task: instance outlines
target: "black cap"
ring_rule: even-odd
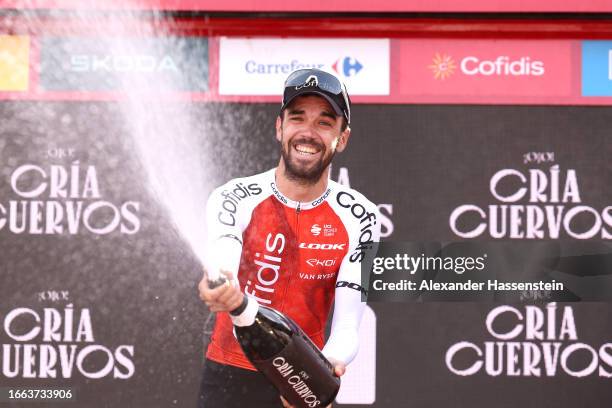
[[[333,74],[314,68],[308,69],[300,69],[292,72],[285,81],[281,112],[298,96],[306,94],[315,94],[324,97],[331,105],[337,115],[344,117],[350,125],[350,100],[344,84]]]

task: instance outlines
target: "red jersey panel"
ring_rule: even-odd
[[[298,203],[290,201],[277,190],[274,181],[274,170],[248,178],[231,181],[214,192],[206,208],[209,215],[209,233],[236,243],[240,259],[236,275],[241,289],[250,297],[287,315],[295,321],[319,348],[323,348],[325,327],[333,300],[339,273],[343,267],[352,281],[359,282],[359,265],[352,269],[349,258],[355,260],[359,258],[360,248],[359,232],[374,228],[376,218],[370,202],[362,203],[355,211],[356,193],[331,181],[325,193],[318,199],[308,203]],[[243,353],[233,333],[233,325],[228,313],[218,313],[211,341],[206,356],[211,360],[244,368],[255,370]],[[371,232],[365,238],[374,239],[376,235]],[[237,255],[229,253],[223,255],[229,257]],[[344,191],[345,197],[337,198]],[[365,214],[374,215],[366,219]],[[359,220],[365,220],[365,226]]]

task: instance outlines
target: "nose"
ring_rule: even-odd
[[[300,130],[299,135],[305,137],[309,139],[315,139],[316,137],[317,132],[316,134],[315,122],[311,121],[305,121],[303,125]]]

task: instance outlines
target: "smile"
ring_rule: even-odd
[[[319,150],[315,147],[311,145],[299,144],[295,144],[294,148],[299,154],[304,155],[313,155],[319,152]]]

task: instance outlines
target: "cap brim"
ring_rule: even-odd
[[[303,91],[299,91],[289,99],[286,102],[281,108],[281,113],[296,97],[309,94],[313,94],[324,97],[332,107],[337,115],[344,117],[344,112],[336,102],[330,97],[324,93],[320,91],[314,90],[305,90]]]

